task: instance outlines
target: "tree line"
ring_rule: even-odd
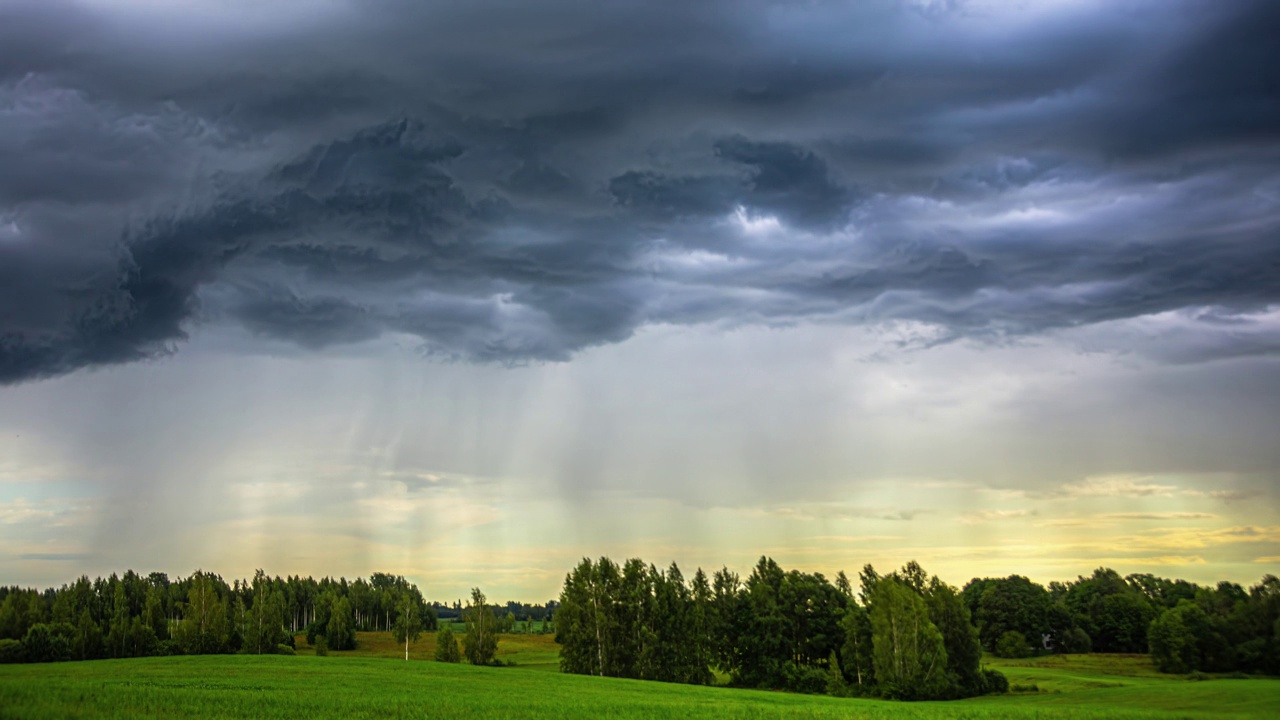
[[[1233,671],[1280,674],[1280,581],[1270,575],[1249,591],[1225,581],[1213,588],[1147,575],[1122,576],[1107,568],[1072,582],[1039,585],[1022,576],[973,579],[961,591],[926,573],[915,561],[883,577],[869,564],[859,574],[858,592],[842,571],[831,582],[821,574],[782,570],[771,558],[762,557],[745,580],[725,567],[710,577],[699,568],[688,583],[675,563],[663,571],[636,558],[619,564],[605,557],[595,561],[585,559],[566,575],[556,616],[557,641],[561,643],[561,667],[565,672],[699,684],[711,683],[717,669],[738,686],[905,699],[948,699],[1006,690],[1007,682],[1000,673],[980,667],[983,650],[1006,658],[1048,653],[1149,652],[1162,672]]]
[[[393,631],[398,637],[436,627],[436,615],[415,586],[402,577],[381,572],[349,582],[346,578],[270,577],[259,569],[252,580],[225,581],[216,574],[197,571],[188,577],[172,580],[164,573],[139,574],[132,571],[90,581],[86,575],[57,589],[0,588],[0,662],[73,660],[179,654],[255,653],[293,653],[295,633],[304,633],[317,650],[354,648],[356,631]]]
[[[701,684],[712,683],[715,668],[725,672],[737,686],[908,699],[937,699],[965,697],[1008,689],[1003,675],[980,667],[982,651],[975,626],[958,590],[927,574],[915,562],[883,577],[868,565],[860,576],[861,591],[857,596],[843,572],[831,582],[820,573],[784,571],[772,558],[762,557],[745,580],[725,567],[709,578],[700,568],[688,583],[674,562],[665,572],[636,558],[619,565],[606,557],[594,562],[586,558],[566,577],[556,618],[562,670],[567,672]]]
[[[1122,577],[1112,569],[1100,568],[1091,576],[1064,583],[1052,582],[1046,587],[1020,576],[974,579],[963,588],[964,599],[979,627],[983,647],[1001,657],[1022,657],[1037,651],[1132,653],[1150,653],[1158,669],[1166,673],[1205,672],[1239,672],[1280,675],[1280,579],[1270,574],[1248,589],[1236,583],[1223,581],[1212,587],[1140,573]]]

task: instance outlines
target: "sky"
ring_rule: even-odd
[[[404,573],[431,599],[453,600],[478,585],[491,597],[545,602],[584,555],[746,572],[759,556],[825,574],[918,561],[950,583],[1018,573],[1046,583],[1096,569],[1248,584],[1280,569],[1280,45],[1280,3],[1242,0],[950,0],[450,3],[390,0],[0,0],[0,584],[48,586],[115,571],[346,575]]]

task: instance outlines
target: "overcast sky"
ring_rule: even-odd
[[[1248,583],[1280,568],[1280,45],[1280,2],[951,0],[454,3],[401,0],[0,0],[0,583],[49,585],[117,570],[335,575],[403,572],[434,599],[452,600],[478,584],[492,597],[545,601],[584,554],[745,571],[759,554],[823,573],[917,561],[956,585],[989,573],[1066,580],[1096,568]]]

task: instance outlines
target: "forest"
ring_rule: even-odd
[[[492,665],[498,634],[512,631],[520,621],[555,631],[563,672],[695,684],[726,680],[735,686],[898,699],[950,699],[1004,691],[1008,684],[998,672],[982,667],[984,653],[1006,658],[1079,653],[1149,653],[1159,671],[1280,675],[1280,580],[1269,574],[1250,589],[1229,581],[1210,586],[1100,568],[1090,576],[1042,585],[1025,577],[975,578],[957,589],[912,562],[883,576],[868,564],[857,575],[857,589],[843,571],[830,580],[822,574],[782,569],[773,559],[762,556],[745,579],[725,567],[709,576],[699,568],[688,581],[674,562],[665,571],[634,557],[620,564],[604,557],[583,560],[567,574],[559,600],[536,606],[515,601],[493,605],[475,588],[467,602],[427,602],[417,587],[401,576],[376,572],[368,578],[271,577],[259,570],[251,580],[226,580],[202,570],[173,581],[164,573],[114,575],[46,589],[0,587],[0,662],[38,662],[187,654],[292,654],[298,634],[319,651],[354,649],[357,631],[389,632],[402,644],[438,628],[436,659]],[[461,648],[453,634],[453,620],[466,624]]]
[[[436,609],[424,601],[418,588],[401,576],[379,573],[349,582],[345,578],[269,577],[260,569],[251,580],[226,581],[214,574],[199,571],[173,581],[164,573],[139,574],[132,571],[91,581],[85,576],[58,589],[0,588],[0,662],[74,660],[160,655],[237,653],[267,654],[292,652],[295,633],[305,633],[309,643],[336,650],[354,648],[357,631],[389,631],[401,636],[436,628]]]
[[[1149,653],[1160,671],[1280,674],[1280,580],[1270,574],[1249,590],[1228,581],[1209,587],[1142,574],[1125,576],[1105,567],[1072,582],[1053,582],[1046,587],[1021,576],[973,579],[960,590],[929,575],[915,561],[884,576],[867,564],[859,574],[858,592],[842,571],[831,582],[821,574],[782,569],[770,558],[762,557],[745,580],[725,567],[709,578],[700,568],[688,583],[675,563],[664,571],[635,558],[620,565],[606,557],[596,561],[585,559],[565,577],[556,624],[564,672],[701,684],[711,683],[718,668],[735,686],[902,699],[943,699],[973,696],[1008,689],[1003,676],[980,665],[984,651],[1003,658],[1055,653]]]

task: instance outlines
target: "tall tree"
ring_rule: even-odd
[[[968,696],[979,695],[985,691],[981,670],[982,649],[977,629],[973,625],[968,609],[955,589],[934,576],[930,581],[927,589],[926,600],[930,619],[938,629],[943,639],[947,657],[947,668],[958,694]]]
[[[423,608],[423,602],[415,587],[404,587],[400,593],[401,597],[397,603],[399,613],[394,625],[394,636],[397,642],[403,642],[405,647],[405,661],[409,660],[409,643],[417,641],[424,627]]]
[[[946,679],[947,657],[942,635],[930,620],[924,599],[909,586],[891,575],[878,579],[873,590],[870,614],[873,636],[873,661],[877,680],[882,693],[889,697],[908,699],[926,699],[944,696],[949,690]]]
[[[875,684],[872,627],[868,613],[861,605],[850,602],[841,621],[841,627],[844,632],[844,643],[841,654],[843,675],[847,681],[853,684],[859,695],[868,694]]]
[[[474,665],[488,665],[493,664],[497,646],[496,620],[484,594],[477,587],[471,590],[471,602],[465,613],[466,633],[464,640],[464,652],[469,662]]]
[[[332,611],[326,629],[326,639],[331,650],[347,650],[354,649],[356,645],[356,633],[353,613],[349,600],[344,596],[338,595],[332,606]]]

